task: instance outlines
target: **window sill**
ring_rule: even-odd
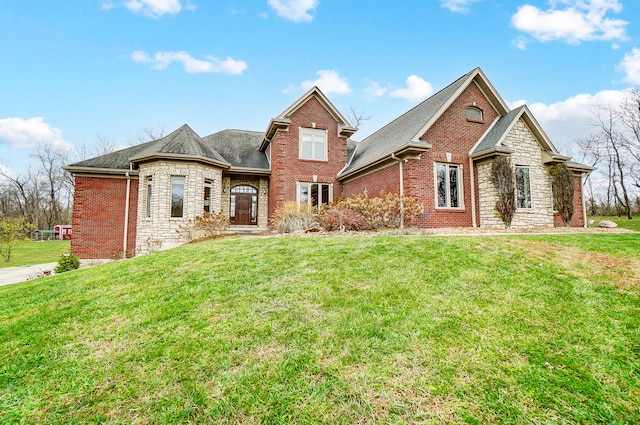
[[[467,122],[482,124],[486,123],[485,122],[484,120],[478,120],[467,118]]]
[[[467,210],[463,207],[435,207],[436,212],[437,211],[452,212],[464,212]]]
[[[312,159],[301,158],[297,158],[301,161],[314,162],[319,162],[326,163],[330,161],[326,160]]]

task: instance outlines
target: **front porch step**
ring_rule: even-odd
[[[252,226],[231,226],[226,230],[230,233],[241,234],[260,234],[269,233],[270,230],[267,228]]]

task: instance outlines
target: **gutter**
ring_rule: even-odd
[[[127,170],[126,175],[127,180],[126,193],[124,226],[123,247],[123,253],[122,255],[123,259],[126,258],[127,253],[128,241],[128,225],[130,209],[130,194],[131,178],[129,173]]]
[[[581,173],[581,199],[582,203],[583,221],[583,227],[586,228],[588,227],[586,210],[586,206],[584,192],[584,187],[586,182],[585,173]]]
[[[404,206],[403,199],[404,195],[403,174],[403,160],[394,155],[396,154],[394,153],[391,154],[391,159],[398,161],[399,165],[400,195],[400,228],[404,228]]]
[[[471,200],[472,224],[473,229],[477,227],[476,211],[475,188],[475,182],[474,169],[473,158],[469,157],[470,178]]]
[[[426,142],[420,142],[410,141],[389,152],[389,151],[373,159],[368,161],[364,164],[359,166],[355,169],[343,174],[339,174],[339,179],[344,180],[349,179],[355,175],[357,175],[370,168],[372,168],[383,163],[391,158],[390,155],[401,154],[411,151],[420,153],[425,152],[433,146]],[[352,158],[356,157],[354,151],[354,155]],[[350,163],[347,167],[351,165]]]

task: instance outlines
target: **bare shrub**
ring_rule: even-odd
[[[496,190],[498,198],[495,209],[498,213],[505,224],[505,228],[510,228],[512,220],[516,210],[515,187],[516,181],[511,161],[505,157],[497,157],[494,161],[491,168],[491,180]]]
[[[356,231],[363,230],[364,226],[364,217],[358,212],[348,208],[336,206],[327,209],[317,217],[319,223],[325,230],[332,231]]]
[[[274,213],[273,223],[272,227],[280,233],[287,233],[305,230],[311,226],[316,220],[314,212],[307,204],[302,204],[300,205],[294,201],[291,201],[278,208]]]
[[[400,227],[402,214],[404,214],[403,221],[404,225],[410,226],[418,216],[424,213],[424,209],[423,205],[418,203],[417,199],[409,197],[403,197],[401,202],[400,196],[396,194],[381,191],[378,197],[369,197],[367,191],[346,198],[342,196],[334,207],[349,209],[358,213],[362,216],[364,221],[362,230],[371,230],[387,228],[396,228]]]
[[[202,216],[197,216],[193,219],[188,219],[186,223],[179,225],[179,227],[176,231],[181,239],[183,239],[189,242],[197,240],[205,239],[220,235],[224,231],[230,226],[229,218],[225,216],[222,212],[213,212],[215,213],[204,212]]]
[[[565,227],[569,227],[574,211],[574,176],[564,163],[553,165],[550,169],[550,173],[553,191],[553,198],[554,208],[560,215],[564,223]]]

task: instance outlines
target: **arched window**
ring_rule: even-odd
[[[471,121],[483,121],[483,113],[482,109],[479,108],[474,106],[468,106],[466,109],[466,118]]]
[[[238,225],[253,225],[257,223],[258,190],[254,187],[247,185],[239,185],[231,188],[230,197],[230,223]]]

